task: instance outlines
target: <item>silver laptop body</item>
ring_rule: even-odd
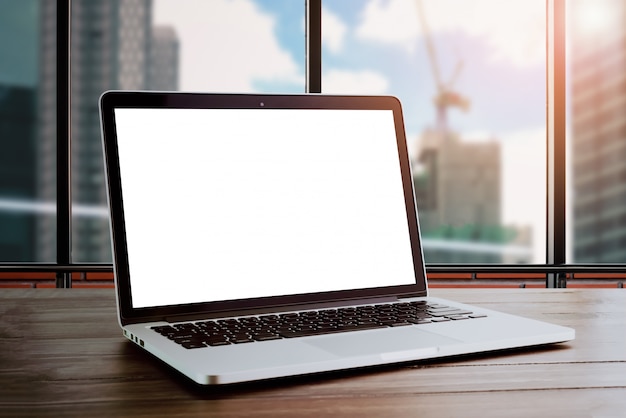
[[[569,341],[576,336],[573,329],[429,297],[400,101],[388,96],[212,94],[111,91],[102,95],[100,103],[118,314],[124,336],[201,385],[225,384]]]

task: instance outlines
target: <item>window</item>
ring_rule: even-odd
[[[106,89],[132,89],[302,93],[320,73],[322,93],[391,94],[402,99],[414,170],[414,179],[429,272],[488,271],[563,273],[593,270],[608,272],[621,271],[626,260],[626,169],[621,165],[626,156],[625,63],[624,3],[619,0],[376,0],[353,1],[335,0],[114,0],[103,2],[71,0],[71,15],[56,12],[68,8],[69,1],[16,0],[0,2],[0,233],[0,263],[18,270],[39,262],[56,272],[84,263],[85,268],[109,267],[111,258],[104,190],[97,99]],[[307,33],[307,6],[321,6],[323,19],[312,18]],[[562,33],[567,19],[567,66],[561,65]],[[311,47],[323,25],[321,51]],[[71,108],[66,106],[66,87],[71,87]],[[71,150],[64,151],[68,134],[71,126]],[[64,41],[70,26],[72,31],[69,50]],[[71,187],[65,180],[71,170]]]
[[[568,112],[570,167],[569,187],[571,216],[569,225],[571,250],[568,256],[570,262],[583,263],[626,263],[626,145],[626,32],[625,28],[626,10],[624,2],[617,0],[573,0],[568,2]]]
[[[323,4],[323,66],[322,89],[324,93],[389,94],[399,97],[403,103],[406,127],[413,164],[416,193],[427,263],[545,263],[546,243],[545,225],[546,121],[545,105],[546,97],[546,8],[544,0],[520,0],[503,2],[498,0],[401,0],[357,2],[325,0]]]

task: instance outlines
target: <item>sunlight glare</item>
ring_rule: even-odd
[[[615,17],[616,11],[613,6],[615,2],[611,1],[585,0],[577,0],[576,4],[575,13],[576,26],[581,35],[595,35],[606,31],[615,21]]]

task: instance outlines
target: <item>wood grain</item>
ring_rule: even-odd
[[[112,289],[1,289],[0,295],[0,417],[35,416],[39,417],[80,416],[291,417],[348,416],[371,417],[626,417],[626,292],[621,290],[523,289],[497,289],[479,290],[437,289],[433,295],[573,327],[578,337],[570,343],[546,347],[350,371],[215,388],[200,388],[122,338],[115,314],[115,297]]]

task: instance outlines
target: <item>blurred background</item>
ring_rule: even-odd
[[[547,122],[546,0],[322,0],[322,93],[337,94],[391,94],[402,100],[427,263],[546,264],[546,176]],[[107,89],[132,89],[234,92],[301,93],[305,92],[305,7],[303,1],[281,0],[73,0],[71,19],[72,243],[74,263],[109,263],[111,258],[97,99]],[[567,221],[568,263],[626,263],[626,48],[626,11],[621,0],[567,0]],[[56,2],[39,0],[0,0],[0,262],[54,262],[56,258],[56,54]]]

